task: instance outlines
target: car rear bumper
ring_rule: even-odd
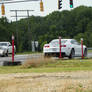
[[[59,57],[60,55],[60,53],[58,53],[54,52],[56,53],[52,52],[54,53],[50,52],[48,53],[44,53],[44,56],[48,55],[46,56],[52,56]],[[66,53],[64,52],[62,52],[61,55],[63,57],[67,57]]]
[[[54,54],[59,54],[60,53],[60,49],[58,48],[45,48],[44,50],[43,48],[43,53]],[[70,49],[66,48],[61,48],[61,51],[62,55],[67,56],[71,55],[70,54]]]

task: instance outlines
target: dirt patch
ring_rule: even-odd
[[[0,92],[92,92],[92,72],[86,71],[82,71],[78,72],[69,72],[53,73],[26,73],[10,74],[0,74]]]

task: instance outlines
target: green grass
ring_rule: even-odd
[[[30,54],[34,54],[39,53],[41,52],[34,52],[28,51],[30,52],[20,52],[15,54],[19,55]]]
[[[91,71],[92,69],[92,59],[85,59],[81,60],[56,60],[55,62],[51,63],[52,62],[45,64],[42,65],[38,67],[33,68],[35,67],[28,68],[24,68],[21,66],[1,66],[0,69],[0,73],[6,73],[4,74],[9,73],[29,73],[33,72],[37,73],[50,72],[56,72],[71,71]]]
[[[92,50],[88,50],[88,52],[92,52]]]
[[[84,70],[82,71],[87,70],[85,71],[89,70],[87,71],[92,70],[92,67],[88,68],[90,67],[73,67],[75,68],[70,67],[66,68],[65,66],[65,68],[63,67],[59,68],[61,67],[55,67],[49,68],[51,67],[45,68],[47,67],[41,68],[34,68],[26,69],[22,69],[19,67],[8,67],[2,68],[4,67],[0,67],[0,72],[1,74],[12,73],[41,73],[48,72],[46,73],[57,72],[66,72],[70,71],[68,72],[75,71],[79,71]]]

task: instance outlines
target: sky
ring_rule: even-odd
[[[54,11],[70,10],[72,9],[70,9],[69,0],[62,0],[62,9],[58,10],[58,0],[43,0],[44,8],[44,12],[41,12],[40,9],[40,0],[38,1],[34,1],[28,2],[18,3],[12,4],[14,3],[10,4],[5,4],[5,16],[10,20],[16,21],[14,20],[16,20],[15,17],[11,17],[11,16],[15,16],[15,12],[10,12],[10,10],[33,10],[35,11],[30,11],[29,13],[30,17],[31,15],[38,16],[44,16],[48,15],[48,14],[53,12]],[[81,5],[87,6],[91,6],[92,8],[92,0],[73,0],[73,2],[74,8],[75,8]],[[27,16],[27,12],[18,12],[18,16],[21,15]],[[1,14],[0,12],[0,17],[2,17]],[[0,11],[1,13],[1,8]],[[20,19],[19,17],[18,20]]]

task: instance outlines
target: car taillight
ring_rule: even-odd
[[[62,45],[62,47],[66,47],[66,45]]]
[[[49,48],[51,46],[44,46],[45,48]]]

